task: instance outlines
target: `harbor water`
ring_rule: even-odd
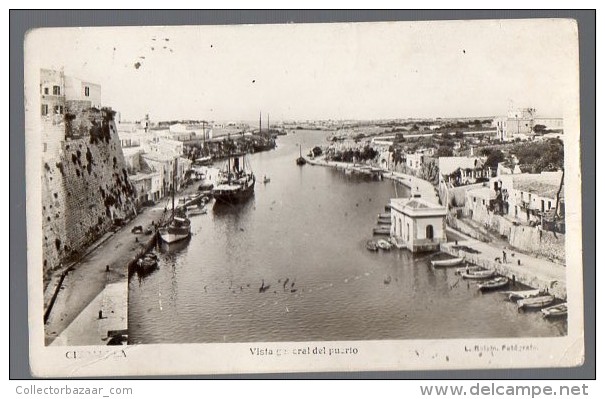
[[[326,167],[296,164],[300,143],[305,153],[314,145],[325,144],[328,133],[319,131],[296,131],[278,138],[276,150],[249,155],[248,161],[257,178],[255,195],[246,202],[236,206],[210,206],[206,215],[191,216],[193,237],[186,242],[156,249],[159,257],[159,268],[146,276],[132,275],[129,282],[129,339],[131,344],[278,341],[412,339],[522,337],[558,336],[567,334],[566,320],[544,320],[539,311],[520,312],[498,292],[480,293],[475,282],[463,280],[455,274],[455,268],[434,269],[430,264],[430,254],[413,255],[405,250],[370,252],[365,247],[378,218],[391,197],[408,195],[409,191],[389,180],[380,181]],[[270,182],[262,183],[265,175],[270,178]]]

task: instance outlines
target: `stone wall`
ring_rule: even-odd
[[[45,275],[70,258],[76,256],[90,244],[105,234],[113,226],[116,219],[127,217],[134,213],[134,189],[129,181],[121,148],[113,118],[113,112],[109,110],[78,109],[76,113],[70,112],[65,124],[65,134],[68,138],[62,144],[61,152],[56,162],[46,161],[43,168],[43,183],[42,202],[44,241],[44,269]]]
[[[511,246],[520,250],[547,258],[557,262],[565,262],[565,235],[563,234],[542,230],[538,227],[533,227],[515,224],[510,220],[504,217],[485,210],[481,211],[477,208],[478,211],[473,212],[472,219],[482,224],[486,227],[502,236],[506,236]]]

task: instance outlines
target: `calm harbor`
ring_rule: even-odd
[[[324,145],[329,133],[318,131],[298,131],[278,138],[276,150],[250,155],[248,161],[257,178],[254,196],[247,201],[234,206],[209,203],[208,214],[191,217],[192,239],[182,243],[156,249],[159,259],[159,268],[143,277],[134,272],[129,282],[128,326],[130,343],[229,342],[400,339],[539,336],[565,335],[567,328],[566,319],[544,320],[540,312],[519,312],[515,303],[506,301],[499,292],[481,293],[474,282],[461,279],[452,268],[435,269],[430,265],[431,253],[414,255],[406,250],[368,252],[365,243],[371,237],[377,218],[391,198],[409,196],[410,190],[389,180],[381,181],[320,166],[296,166],[300,143],[304,152],[316,145]],[[271,182],[263,183],[263,176],[268,176]]]

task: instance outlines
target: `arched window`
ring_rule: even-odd
[[[431,225],[427,225],[426,230],[426,238],[429,239],[433,239],[434,235],[433,226]]]

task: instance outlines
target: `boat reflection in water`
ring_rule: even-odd
[[[186,250],[188,245],[191,240],[191,234],[189,236],[181,240],[170,243],[160,240],[158,240],[157,250],[161,254],[176,256],[185,250]]]

